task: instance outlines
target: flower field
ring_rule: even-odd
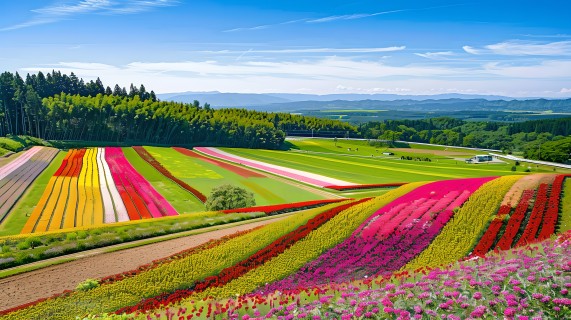
[[[40,173],[46,168],[59,151],[55,149],[42,147],[33,147],[6,165],[0,168],[0,222],[2,222],[14,205]]]
[[[320,187],[335,186],[344,186],[353,185],[354,183],[331,178],[316,174],[302,171],[266,163],[260,161],[252,160],[231,154],[215,148],[203,147],[199,147],[194,149],[211,157],[218,158],[267,172],[280,176],[299,181],[312,185]]]
[[[157,217],[178,215],[174,209],[129,163],[125,158],[120,148],[89,148],[87,149],[72,149],[66,155],[59,168],[51,178],[40,200],[23,228],[22,233],[42,232],[64,228],[70,228]]]
[[[385,278],[369,279],[317,287],[266,293],[259,292],[225,299],[205,299],[154,312],[151,319],[368,319],[568,319],[571,315],[571,300],[568,295],[571,288],[571,259],[571,233],[566,233],[554,240],[548,240],[537,244],[487,256],[483,259],[462,262],[440,269]],[[133,314],[127,318],[148,319],[146,314]],[[118,316],[106,315],[107,319],[123,319]]]
[[[177,182],[180,187],[189,192],[199,199],[206,199],[213,189],[223,184],[232,184],[245,189],[253,193],[257,206],[263,206],[284,205],[295,202],[302,202],[336,198],[340,197],[325,190],[308,186],[289,180],[278,177],[202,154],[193,150],[175,147],[169,148],[145,146],[138,152],[147,154],[144,158],[154,163],[153,167],[171,180]],[[171,176],[177,178],[172,180]]]
[[[398,310],[403,303],[394,301],[406,287],[380,292],[372,291],[375,284],[381,290],[381,285],[395,277],[434,277],[434,284],[429,288],[450,288],[428,296],[423,286],[411,291],[411,299],[430,315],[433,311],[457,314],[503,314],[509,306],[495,307],[510,301],[524,303],[510,296],[495,297],[496,304],[477,309],[472,294],[452,293],[459,285],[444,281],[456,276],[434,268],[473,256],[484,256],[498,246],[503,236],[512,240],[501,243],[508,249],[545,240],[555,232],[564,213],[560,211],[567,175],[550,175],[493,177],[410,183],[372,199],[353,200],[327,204],[321,207],[303,211],[271,224],[181,253],[177,257],[104,279],[99,287],[86,291],[75,291],[1,313],[8,319],[32,318],[40,314],[48,314],[55,319],[67,319],[69,314],[129,313],[133,317],[146,318],[147,313],[169,316],[169,312],[160,309],[175,310],[186,319],[218,316],[222,318],[245,314],[254,316],[262,311],[287,316],[291,310],[275,309],[293,302],[303,312],[317,312],[310,302],[306,308],[294,300],[319,301],[324,305],[344,306],[344,310],[327,307],[330,314],[339,317],[346,311],[358,318],[368,312],[381,318]],[[373,296],[387,301],[380,308],[351,305],[347,289],[359,283],[366,297]],[[475,277],[471,286],[495,294],[495,286]],[[331,291],[342,296],[343,302],[319,299]],[[463,263],[469,271],[490,272],[489,267],[470,269],[470,260]],[[244,296],[229,304],[220,302],[237,295]],[[496,233],[492,222],[505,221]],[[535,279],[539,279],[541,270],[535,270]],[[430,299],[439,303],[424,303]],[[244,309],[246,304],[255,309]],[[407,313],[417,312],[409,308]]]

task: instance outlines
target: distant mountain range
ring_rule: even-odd
[[[196,99],[202,103],[206,102],[215,107],[246,107],[264,105],[278,103],[283,103],[305,101],[319,101],[323,102],[341,100],[351,101],[370,100],[388,101],[403,100],[425,100],[432,99],[436,100],[445,99],[473,99],[496,100],[513,100],[514,98],[502,96],[486,95],[449,94],[429,95],[408,95],[386,94],[329,94],[323,95],[305,94],[283,93],[254,94],[252,93],[224,93],[213,91],[211,92],[187,92],[159,94],[158,98],[162,100],[167,100],[180,102],[191,103]]]
[[[500,110],[521,111],[547,111],[571,113],[571,99],[561,100],[537,98],[517,98],[502,96],[457,94],[457,93],[433,95],[407,95],[385,94],[334,94],[322,95],[279,93],[262,94],[240,93],[223,93],[215,91],[211,92],[191,92],[159,94],[158,99],[189,103],[198,100],[201,104],[208,103],[214,108],[237,107],[265,111],[271,111],[292,112],[304,110],[360,109],[376,109],[422,111]]]

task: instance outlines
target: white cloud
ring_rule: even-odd
[[[562,88],[560,91],[560,93],[571,93],[571,88]]]
[[[513,40],[484,46],[482,49],[477,49],[470,46],[464,46],[463,49],[468,53],[477,55],[482,54],[490,54],[514,56],[564,56],[571,55],[571,41],[563,41],[544,43],[516,40]]]
[[[447,51],[443,52],[434,52],[418,53],[414,53],[415,55],[429,59],[437,60],[446,59],[451,56],[454,56],[454,53],[451,51]]]
[[[528,65],[514,65],[498,63],[499,62],[492,63],[488,63],[483,66],[483,72],[493,75],[514,78],[543,79],[550,79],[554,78],[571,79],[571,61],[559,60],[547,60],[538,64]]]
[[[293,61],[237,60],[220,61],[216,60],[156,62],[134,62],[122,65],[115,65],[100,63],[72,62],[63,62],[51,65],[36,66],[20,69],[21,73],[42,71],[49,72],[53,69],[66,73],[72,72],[88,80],[99,77],[108,85],[120,84],[128,87],[131,82],[142,83],[148,88],[160,92],[199,91],[244,92],[302,92],[309,92],[322,94],[342,91],[367,93],[382,92],[390,93],[429,94],[456,92],[492,94],[511,96],[545,96],[562,97],[571,95],[568,88],[571,72],[571,61],[551,60],[529,65],[517,65],[501,63],[490,63],[470,68],[458,66],[436,66],[430,63],[423,64],[393,65],[384,60],[359,60],[347,57],[328,57]]]
[[[476,55],[482,54],[482,51],[476,49],[470,46],[463,46],[462,48],[465,52]]]
[[[32,19],[18,24],[6,27],[0,29],[0,31],[8,31],[56,22],[66,19],[72,18],[77,15],[86,14],[133,14],[148,11],[154,8],[170,6],[177,4],[178,0],[84,0],[76,1],[72,4],[57,4],[37,9],[31,11],[36,14]]]
[[[407,11],[411,11],[409,10],[404,9],[400,10],[395,10],[372,13],[354,14],[341,15],[337,15],[331,16],[315,19],[308,20],[305,22],[310,23],[319,23],[330,22],[340,20],[350,20],[366,18],[375,16],[401,12]]]
[[[304,53],[373,53],[386,52],[401,51],[407,48],[404,46],[393,46],[389,47],[360,48],[314,48],[292,49],[259,50],[251,49],[244,51],[230,50],[208,51],[196,51],[200,53],[219,54],[243,54],[244,52],[253,53],[264,53],[281,54]]]

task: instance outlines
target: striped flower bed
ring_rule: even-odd
[[[178,214],[174,209],[128,162],[120,148],[89,148],[87,149],[73,149],[68,152],[60,167],[51,178],[38,204],[23,228],[22,233],[43,232],[57,229],[96,225],[155,217],[170,216]]]
[[[286,204],[263,206],[259,206],[244,208],[233,209],[223,210],[222,212],[229,214],[230,213],[262,212],[266,213],[268,215],[273,215],[285,212],[294,211],[311,208],[330,203],[340,202],[348,199],[326,199],[324,200],[315,200],[300,202]]]
[[[58,153],[57,149],[42,147],[33,147],[5,166],[0,169],[0,221],[1,223],[18,200],[32,183],[49,164]]]
[[[355,185],[353,183],[332,178],[312,173],[280,166],[249,159],[234,155],[215,148],[205,147],[196,147],[195,150],[212,157],[221,159],[274,174],[283,177],[306,183],[312,185],[324,188],[328,186],[342,186]]]
[[[406,182],[400,182],[402,183],[398,183],[376,184],[368,184],[350,185],[346,185],[340,186],[336,185],[324,186],[324,188],[326,188],[341,191],[355,190],[362,189],[386,188],[397,187],[407,184]]]
[[[140,146],[134,146],[133,148],[137,153],[140,157],[152,166],[163,175],[171,180],[177,184],[184,189],[190,192],[202,202],[206,202],[207,199],[205,195],[196,189],[187,184],[187,183],[176,177],[168,170],[153,157],[150,153],[146,151],[144,147]]]

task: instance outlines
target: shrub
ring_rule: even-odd
[[[76,288],[76,290],[81,291],[88,291],[95,288],[99,287],[99,281],[95,279],[88,279],[84,281],[78,284],[78,285]]]
[[[255,201],[253,193],[248,191],[245,189],[227,184],[225,184],[213,189],[205,204],[208,211],[215,211],[247,207],[255,206]]]
[[[514,173],[517,169],[516,165],[515,165],[511,167],[511,171],[514,171]]]
[[[32,249],[38,246],[44,245],[43,244],[43,243],[39,238],[33,237],[31,238],[27,238],[25,242],[27,242]]]
[[[86,239],[88,237],[88,233],[85,231],[81,230],[77,232],[77,238],[80,239]]]
[[[66,240],[72,241],[77,239],[78,236],[77,233],[73,232],[69,233],[67,233],[66,236]]]
[[[30,248],[30,244],[26,241],[22,241],[24,242],[19,242],[16,246],[17,249],[20,250],[26,250]]]

